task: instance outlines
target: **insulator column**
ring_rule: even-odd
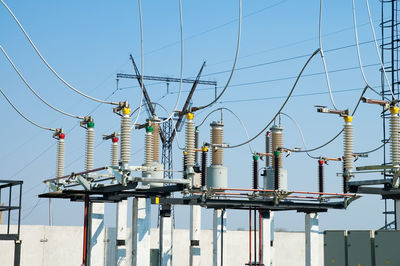
[[[145,159],[145,165],[149,167],[152,165],[153,159],[153,137],[153,127],[149,126],[146,127],[145,142],[145,155],[144,153]]]
[[[56,173],[56,177],[60,177],[63,176],[64,172],[65,160],[65,134],[61,132],[56,135],[58,140],[57,150],[57,154]]]
[[[282,132],[283,130],[281,126],[279,125],[276,125],[272,126],[270,130],[271,130],[272,140],[271,147],[271,151],[275,151],[278,149],[283,147]],[[283,167],[283,158],[282,160],[283,155],[281,154],[280,153],[278,160],[279,158],[279,167]],[[273,168],[276,168],[275,162],[273,162],[272,165]]]
[[[183,165],[182,163],[183,169],[183,179],[187,179],[186,171],[187,167],[187,153],[185,150],[183,153]]]
[[[343,159],[344,171],[344,175],[347,181],[350,179],[353,166],[353,127],[351,123],[354,117],[350,116],[344,116],[345,126],[344,124],[344,129],[343,134],[344,132],[344,154]]]
[[[160,124],[158,123],[152,123],[153,130],[152,139],[152,148],[153,162],[159,162],[160,160],[160,150],[159,152],[160,144]]]
[[[217,122],[215,121],[210,124],[211,128],[211,134],[212,150],[211,154],[212,160],[212,165],[222,165],[223,163],[223,150],[221,146],[223,143],[223,123],[219,121]]]
[[[259,156],[257,155],[253,155],[253,181],[252,188],[254,189],[258,189],[258,162]]]
[[[268,131],[266,133],[266,151],[265,151],[267,154],[272,153],[271,144],[271,133],[272,132]],[[266,156],[266,168],[271,167],[272,165],[272,158],[270,156]]]
[[[131,146],[131,120],[130,115],[131,109],[128,107],[124,107],[123,109],[122,107],[121,128],[121,143],[120,154],[120,158],[122,165],[123,168],[126,168],[128,165],[130,160]]]
[[[201,186],[204,187],[206,186],[207,180],[207,154],[208,148],[204,146],[205,147],[202,147],[201,167]]]
[[[111,152],[111,166],[118,166],[118,137],[112,137]]]
[[[92,170],[94,167],[94,145],[95,139],[94,141],[95,135],[94,126],[96,125],[91,117],[88,123],[87,121],[86,138],[86,155],[85,170]]]
[[[195,144],[195,128],[193,118],[194,120],[194,114],[192,113],[188,113],[186,117],[187,118],[186,123],[186,146],[185,150],[187,154],[186,155],[186,167],[193,167],[195,164],[195,150],[194,152]]]
[[[399,107],[391,107],[390,110],[391,115],[390,118],[390,124],[391,154],[391,158],[393,167],[399,167],[400,163],[400,138],[399,133],[400,129],[399,114]]]
[[[318,180],[319,188],[319,192],[322,193],[324,192],[324,160],[318,160]]]

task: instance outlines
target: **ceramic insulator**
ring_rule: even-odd
[[[64,171],[65,159],[65,140],[63,139],[58,139],[57,154],[57,158],[56,173],[56,177],[59,177],[63,176]]]
[[[145,165],[147,166],[151,166],[153,161],[153,133],[151,132],[146,132],[145,137]]]
[[[211,161],[212,165],[222,165],[223,163],[223,151],[222,147],[220,147],[223,143],[223,126],[222,122],[214,122],[210,124],[211,128],[211,141],[212,145],[218,145],[219,147],[212,146],[211,153],[211,157],[212,157]]]
[[[151,159],[155,162],[159,162],[160,158],[160,149],[159,151],[160,145],[160,124],[156,123],[153,123],[152,125],[153,129],[152,139],[153,141],[152,146],[153,150],[152,148],[153,159]]]
[[[344,126],[344,159],[343,157],[344,163],[343,161],[344,167],[344,171],[347,172],[351,172],[353,167],[353,127],[351,123],[350,122],[346,122]]]
[[[194,124],[193,119],[187,119],[186,122],[186,153],[187,151],[186,160],[186,167],[193,167],[195,163],[195,154],[194,150],[195,144],[195,128]]]
[[[94,141],[95,133],[94,128],[87,128],[86,133],[86,157],[85,170],[92,170],[94,167]]]
[[[111,147],[111,166],[118,166],[118,142],[112,142]]]
[[[390,121],[390,128],[391,148],[391,155],[392,165],[395,166],[400,164],[400,145],[399,140],[400,142],[399,132],[400,128],[399,121],[399,114],[394,113],[396,114],[391,114]]]
[[[128,164],[130,160],[131,140],[131,120],[129,114],[123,114],[121,120],[121,140],[120,157],[122,164],[128,165],[126,164]]]

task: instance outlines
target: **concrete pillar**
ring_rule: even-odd
[[[132,266],[145,266],[150,265],[150,225],[151,227],[150,218],[150,210],[151,206],[150,203],[150,199],[142,198],[133,198],[132,234]]]
[[[190,208],[190,256],[189,260],[190,266],[200,266],[201,264],[201,251],[200,247],[201,225],[201,207],[196,205],[191,205]]]
[[[226,243],[226,211],[221,209],[216,209],[218,210],[214,210],[213,217],[213,266],[222,266],[221,261],[225,261],[227,260]]]
[[[91,250],[90,255],[90,265],[104,265],[105,258],[104,237],[105,233],[104,218],[104,203],[91,203],[91,217],[90,215],[91,220],[90,224],[91,228],[90,230],[91,234],[90,246]]]
[[[173,226],[171,212],[171,206],[163,205],[160,214],[160,227],[159,238],[160,266],[172,266],[172,259],[173,237]]]
[[[318,213],[305,213],[305,244],[306,248],[305,252],[306,266],[318,266],[323,264],[321,256],[320,248],[319,235],[319,222]]]
[[[265,266],[269,266],[273,265],[273,256],[274,252],[273,252],[274,230],[274,212],[267,211],[263,211],[265,212],[262,212],[262,261]]]
[[[128,266],[127,257],[126,245],[127,237],[127,200],[123,200],[117,203],[116,226],[117,227],[116,232],[116,252],[115,265],[120,266]]]
[[[394,200],[395,214],[395,228],[396,230],[400,230],[400,200]]]

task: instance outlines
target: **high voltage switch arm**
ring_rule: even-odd
[[[18,114],[27,121],[32,124],[39,128],[46,130],[53,131],[54,131],[55,133],[56,129],[45,127],[38,124],[29,119],[17,109],[14,105],[0,88],[0,92],[7,101]]]
[[[21,79],[33,94],[41,101],[49,107],[58,112],[64,115],[75,118],[79,119],[83,119],[83,117],[68,113],[61,110],[57,108],[50,104],[46,101],[33,89],[22,75],[18,69],[8,55],[1,45],[0,44],[0,49],[17,74],[18,74]]]
[[[38,55],[50,71],[62,82],[68,87],[77,93],[87,98],[97,102],[110,104],[114,105],[118,105],[119,103],[108,101],[101,100],[88,95],[78,90],[71,85],[60,76],[50,65],[42,55],[25,30],[22,25],[14,14],[11,10],[6,4],[3,0],[0,0],[0,1],[8,11],[18,25],[33,48]]]
[[[179,128],[183,120],[183,116],[185,115],[188,110],[189,105],[196,88],[199,83],[200,77],[205,65],[205,61],[204,61],[198,74],[195,81],[194,82],[187,98],[180,114],[177,122],[175,126],[175,130],[173,131],[169,140],[169,142],[172,142],[176,134],[177,129]]]

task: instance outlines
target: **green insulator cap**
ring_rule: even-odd
[[[199,131],[198,128],[198,126],[196,126],[195,129],[195,131]]]
[[[257,155],[253,155],[253,160],[255,160],[255,161],[259,159],[259,156]]]
[[[88,128],[94,128],[95,124],[94,122],[88,122],[87,125]]]
[[[153,127],[149,126],[147,127],[146,128],[146,132],[153,132]]]
[[[275,151],[274,154],[275,156],[279,156],[280,155],[280,151]]]

